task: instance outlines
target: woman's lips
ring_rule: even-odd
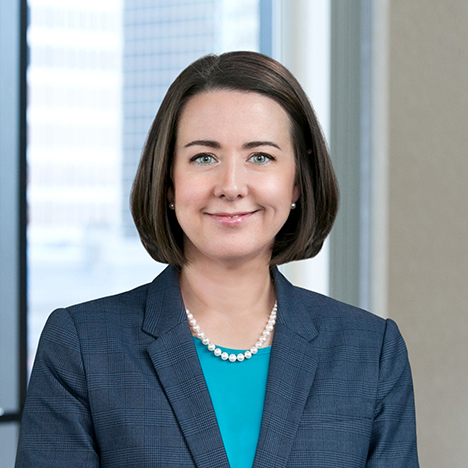
[[[251,212],[225,213],[208,213],[209,216],[214,220],[224,225],[229,225],[229,226],[241,224],[257,212],[253,211]]]

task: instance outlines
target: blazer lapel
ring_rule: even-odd
[[[200,468],[210,468],[214,466],[222,468],[230,468],[212,404],[187,321],[179,286],[177,270],[170,265],[161,275],[157,277],[149,289],[143,330],[156,338],[148,348],[148,352],[159,379],[169,400],[196,464]]]
[[[305,405],[311,389],[318,363],[318,355],[311,342],[319,334],[312,322],[310,313],[301,302],[296,289],[275,269],[274,273],[275,278],[278,308],[278,317],[274,335],[261,429],[254,464],[255,468],[276,468],[285,467],[292,447]]]

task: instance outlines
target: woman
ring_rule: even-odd
[[[234,52],[200,59],[183,71],[170,88],[150,130],[133,188],[132,213],[145,248],[155,260],[171,264],[154,282],[126,293],[55,311],[44,329],[36,359],[23,418],[17,466],[38,467],[170,467],[417,467],[413,391],[405,345],[394,323],[320,295],[292,286],[277,270],[276,265],[317,255],[332,226],[339,201],[334,173],[317,119],[300,85],[284,67],[270,58],[251,52]]]

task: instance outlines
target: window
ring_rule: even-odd
[[[184,67],[204,54],[234,49],[259,50],[261,8],[258,0],[227,1],[209,0],[181,0],[172,2],[133,0],[98,2],[71,1],[54,5],[45,0],[31,0],[31,22],[27,33],[31,59],[27,75],[29,94],[27,117],[29,136],[27,153],[29,222],[28,227],[29,310],[28,315],[28,362],[31,369],[40,333],[52,309],[129,289],[152,280],[164,266],[156,264],[142,247],[129,212],[129,194],[147,132],[168,86]]]

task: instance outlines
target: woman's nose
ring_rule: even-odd
[[[243,169],[239,161],[225,161],[218,174],[219,177],[216,185],[214,194],[218,197],[223,198],[223,197],[230,201],[233,201],[239,197],[245,197],[248,192],[248,188],[245,171]]]

